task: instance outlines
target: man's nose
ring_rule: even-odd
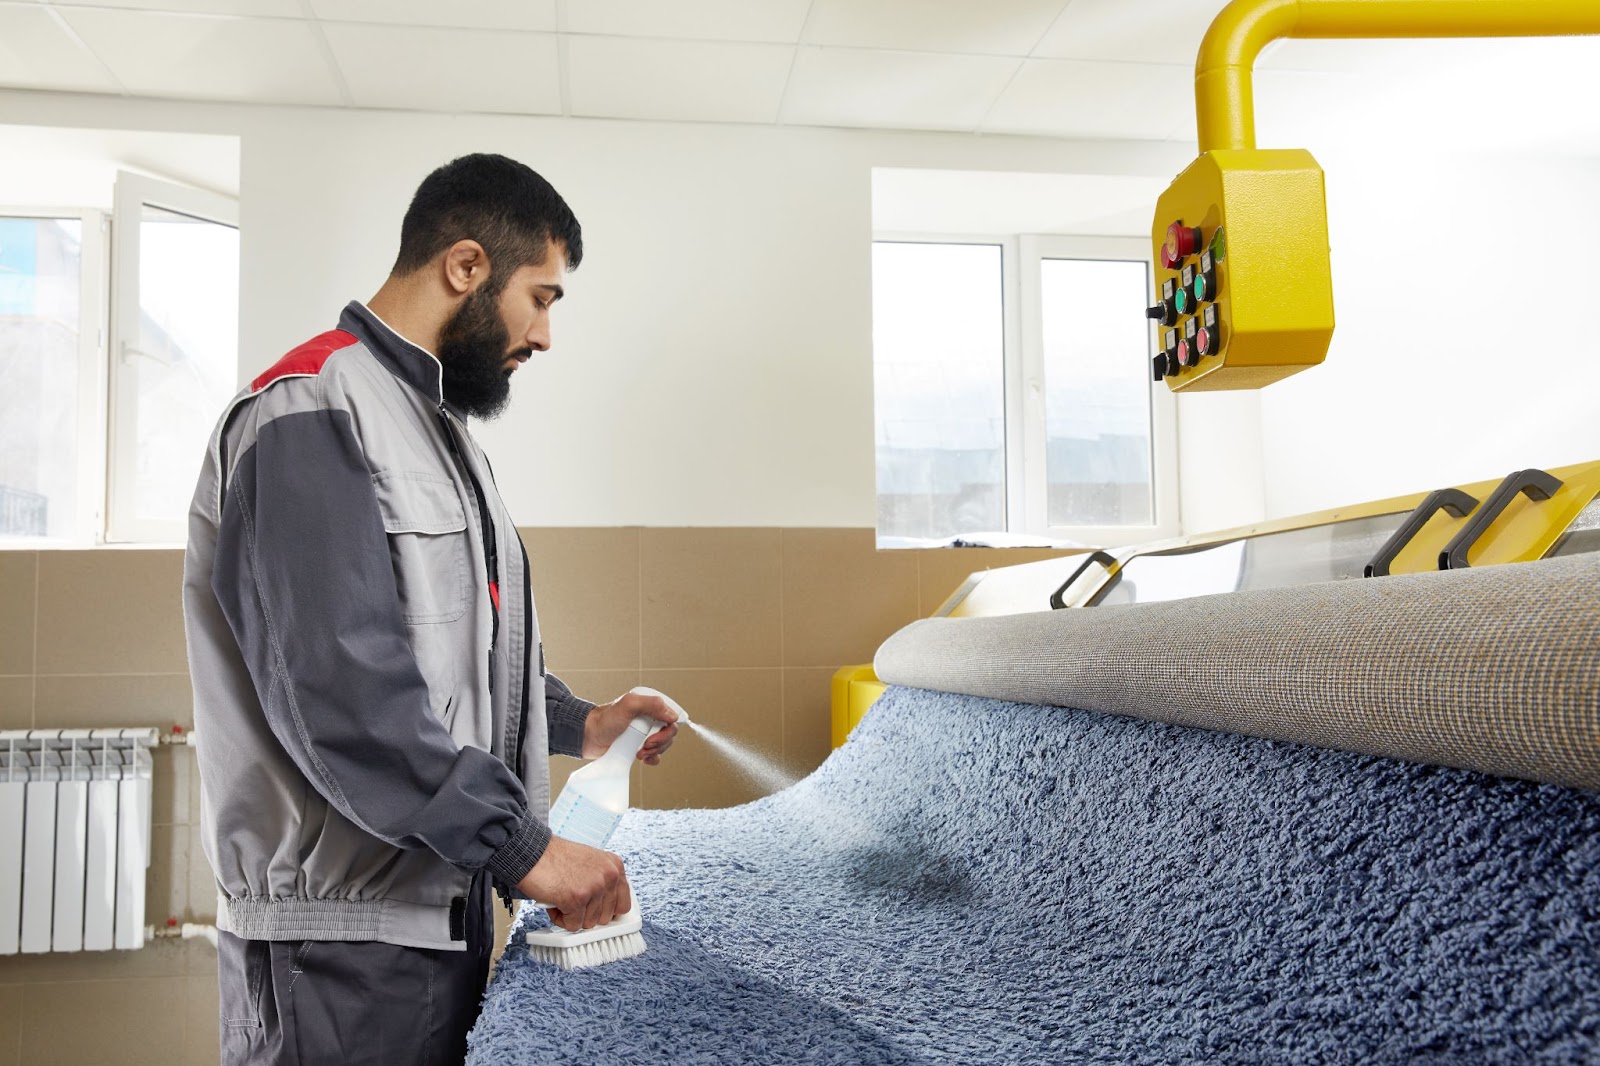
[[[547,326],[536,326],[526,334],[525,341],[528,347],[534,351],[544,352],[549,350],[550,344],[550,331]]]

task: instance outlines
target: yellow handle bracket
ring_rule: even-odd
[[[1196,102],[1199,150],[1255,149],[1252,67],[1262,48],[1280,38],[1412,38],[1550,36],[1600,34],[1600,3],[1595,0],[1233,0],[1214,20],[1202,41],[1196,65]]]

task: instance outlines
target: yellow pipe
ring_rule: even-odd
[[[1200,151],[1255,148],[1252,67],[1263,46],[1279,38],[1400,38],[1550,36],[1600,34],[1600,3],[1595,0],[1233,0],[1214,20],[1202,41],[1196,65],[1196,108]]]

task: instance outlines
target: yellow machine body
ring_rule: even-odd
[[[1094,555],[1098,561],[1091,567],[1088,553],[976,572],[961,583],[933,615],[952,618],[992,616],[1050,610],[1051,591],[1060,589],[1067,609],[1087,608],[1116,573],[1140,556],[1190,552],[1241,540],[1390,515],[1403,516],[1423,503],[1428,494],[1417,493],[1252,524],[1210,533],[1165,540]],[[1549,556],[1587,509],[1592,516],[1600,498],[1600,461],[1550,468],[1548,472],[1561,486],[1544,500],[1518,494],[1484,530],[1467,553],[1467,565],[1475,567],[1534,561]],[[868,664],[843,667],[834,674],[832,694],[832,746],[839,747],[886,688]],[[1474,509],[1457,517],[1442,510],[1433,515],[1390,563],[1389,574],[1416,573],[1439,569],[1441,553],[1478,510]],[[1453,487],[1485,505],[1502,481],[1493,479]],[[1576,528],[1594,528],[1592,518]]]
[[[871,664],[842,667],[836,672],[832,680],[832,747],[841,746],[875,701],[886,690],[886,686],[878,680]]]
[[[1158,301],[1167,317],[1159,322],[1157,366],[1172,390],[1258,388],[1323,361],[1333,334],[1334,319],[1323,171],[1307,151],[1297,150],[1226,150],[1204,153],[1176,178],[1159,200],[1153,230]],[[1200,233],[1199,247],[1187,256],[1174,253],[1175,227]]]
[[[1253,65],[1263,46],[1282,38],[1417,38],[1600,34],[1600,3],[1595,0],[1233,0],[1210,25],[1198,53],[1195,80],[1199,156],[1159,198],[1152,231],[1158,303],[1149,310],[1158,331],[1153,375],[1174,390],[1259,388],[1324,360],[1333,332],[1333,304],[1322,171],[1307,151],[1256,149],[1254,128]],[[1210,279],[1197,292],[1191,274]]]

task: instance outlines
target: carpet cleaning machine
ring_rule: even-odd
[[[1255,142],[1252,66],[1264,46],[1281,38],[1454,38],[1600,34],[1600,5],[1590,0],[1236,0],[1217,15],[1200,45],[1195,82],[1200,156],[1175,178],[1158,200],[1151,230],[1157,301],[1145,312],[1157,332],[1151,377],[1173,391],[1255,389],[1322,363],[1332,338],[1334,315],[1323,170],[1305,149],[1259,149]],[[1161,601],[1352,580],[1377,582],[1573,556],[1600,550],[1600,461],[1549,469],[1521,469],[1499,478],[1111,551],[1096,551],[972,574],[935,613],[934,619],[966,619]],[[888,646],[892,677],[879,678],[887,664],[847,666],[836,674],[833,691],[833,741],[838,747],[885,687],[884,681],[933,687],[927,670],[906,668],[907,631]],[[1257,723],[1254,732],[1283,739],[1309,740],[1292,725]],[[1423,581],[1406,592],[1419,597],[1455,595],[1452,583]],[[1394,740],[1367,736],[1359,750],[1401,756]],[[1081,690],[1050,692],[1049,702],[1086,707]],[[1536,761],[1520,765],[1517,775],[1547,780]],[[1556,707],[1527,707],[1529,719],[1545,720]],[[1573,610],[1600,610],[1592,591]],[[1486,661],[1459,664],[1464,674],[1494,666]],[[1584,772],[1587,787],[1600,787],[1600,771]],[[1536,565],[1522,575],[1530,583],[1545,579]],[[1156,664],[1163,650],[1151,647],[1146,660]],[[1477,620],[1491,631],[1496,619]]]

